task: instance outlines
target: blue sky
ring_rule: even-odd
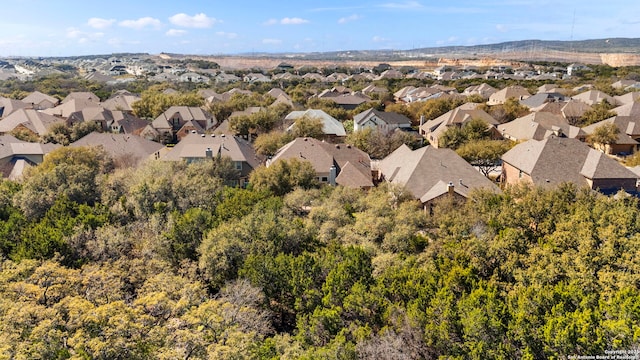
[[[531,39],[554,40],[578,40],[600,38],[640,36],[640,2],[631,0],[579,1],[515,0],[473,1],[392,0],[320,1],[215,1],[195,0],[159,1],[111,0],[107,1],[45,0],[0,0],[2,19],[0,23],[0,56],[62,56],[127,52],[206,54],[233,54],[249,52],[299,52],[383,49],[405,49],[451,45],[472,45]]]

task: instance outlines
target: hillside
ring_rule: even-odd
[[[453,61],[464,59],[464,65],[487,66],[509,64],[515,61],[549,61],[571,63],[578,62],[588,64],[604,64],[616,67],[623,66],[640,66],[640,38],[613,38],[576,41],[560,41],[526,40],[483,45],[435,47],[404,50],[361,50],[303,53],[250,53],[234,55],[201,56],[217,62],[224,67],[236,67],[240,68],[263,67],[272,68],[284,61],[295,66],[311,65],[324,66],[338,63],[347,66],[364,66],[375,65],[381,62],[386,62],[394,66],[413,66],[424,67],[437,66],[439,62],[449,64]],[[173,54],[162,54],[167,58],[185,56]]]

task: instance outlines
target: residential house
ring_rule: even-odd
[[[448,128],[453,126],[462,127],[464,124],[473,119],[479,119],[485,121],[493,139],[501,139],[501,135],[495,128],[499,123],[490,115],[484,111],[476,108],[478,104],[466,103],[434,119],[428,121],[421,125],[419,130],[421,135],[425,137],[433,147],[439,148],[439,140],[442,135]]]
[[[178,77],[178,81],[182,82],[195,83],[201,83],[208,84],[210,81],[209,77],[193,72],[188,72],[183,74],[182,74]]]
[[[329,75],[324,78],[324,82],[330,83],[341,82],[345,80],[350,76],[346,75],[348,74],[335,72]]]
[[[527,89],[521,86],[508,86],[496,92],[489,97],[488,105],[493,105],[504,104],[508,99],[513,98],[519,101],[527,98],[531,96]]]
[[[561,88],[555,84],[544,84],[539,87],[538,86],[537,93],[555,93],[566,94],[566,89]]]
[[[590,125],[582,128],[582,129],[587,137],[593,133],[597,128],[605,124],[613,124],[619,129],[618,137],[615,143],[606,147],[605,152],[609,154],[633,154],[636,150],[640,140],[640,118],[632,116],[622,116],[618,115]]]
[[[16,111],[20,109],[30,108],[30,104],[22,101],[3,97],[0,97],[0,119],[4,118]]]
[[[61,103],[63,104],[68,102],[72,100],[88,100],[93,102],[97,104],[100,103],[100,99],[96,95],[91,92],[71,92],[63,99]]]
[[[139,95],[131,93],[125,90],[119,90],[111,97],[103,102],[102,105],[105,109],[113,111],[118,111],[133,112],[133,103],[134,103],[142,98]]]
[[[404,78],[404,77],[403,73],[397,70],[393,69],[389,69],[384,71],[378,76],[377,80],[388,79],[400,79]]]
[[[639,101],[640,97],[640,91],[633,91],[622,95],[614,96],[614,100],[615,99],[617,104],[624,105],[630,104],[634,102]]]
[[[430,209],[432,204],[439,199],[448,196],[452,196],[458,200],[466,199],[474,189],[486,189],[495,193],[501,192],[496,184],[484,176],[458,155],[452,149],[440,149],[428,146],[413,150],[402,144],[398,149],[379,162],[377,166],[378,178],[391,183],[403,185],[412,193],[415,198],[420,200],[426,209]]]
[[[280,160],[285,160],[295,158],[301,161],[306,161],[310,162],[316,172],[319,182],[332,185],[340,185],[352,188],[369,188],[373,187],[371,167],[371,161],[369,155],[356,147],[346,144],[334,144],[328,143],[312,138],[297,138],[279,149],[272,159],[267,162],[268,166]]]
[[[557,137],[584,138],[585,134],[579,127],[573,126],[563,117],[549,112],[534,112],[507,123],[498,125],[497,128],[504,138],[514,141],[524,141],[532,139],[541,140],[552,136]]]
[[[102,105],[101,104],[90,99],[83,99],[80,98],[76,99],[71,99],[66,101],[55,107],[43,110],[41,111],[47,114],[57,116],[66,119],[73,113],[76,112],[81,111],[86,108],[98,107]]]
[[[488,100],[490,96],[497,92],[498,90],[490,85],[486,84],[487,83],[483,83],[481,84],[467,87],[463,92],[463,95],[471,96],[472,95],[478,95],[482,97],[483,99],[487,99]]]
[[[342,108],[346,110],[352,110],[356,108],[360,105],[367,102],[371,101],[371,98],[361,93],[356,93],[352,94],[342,94],[337,96],[327,97],[323,98],[332,101]]]
[[[613,112],[620,116],[628,116],[638,118],[640,118],[640,102],[635,102],[631,103],[614,108],[612,111]]]
[[[293,111],[285,117],[285,121],[294,122],[301,118],[319,119],[323,125],[323,131],[325,139],[326,140],[336,141],[345,137],[346,137],[346,132],[343,124],[338,120],[334,118],[322,110],[316,109],[310,109],[303,111]],[[293,127],[293,124],[286,130],[291,131]]]
[[[19,109],[8,116],[0,120],[0,134],[7,134],[16,131],[26,131],[36,136],[42,136],[48,133],[50,128],[55,124],[61,123],[65,123],[65,120],[33,109]]]
[[[532,112],[545,112],[554,113],[552,114],[563,116],[562,112],[562,108],[566,105],[566,102],[547,102],[535,107],[528,109]]]
[[[148,121],[139,118],[127,112],[123,111],[112,111],[113,118],[113,122],[109,126],[110,131],[113,133],[130,134],[134,134],[139,135],[142,130],[148,125]]]
[[[273,88],[266,93],[266,94],[276,99],[281,95],[289,97],[288,95],[283,89],[279,88]]]
[[[122,168],[127,167],[136,167],[149,159],[158,159],[161,155],[164,145],[143,138],[139,136],[127,134],[103,133],[93,132],[68,145],[72,147],[89,146],[101,147],[114,161],[117,166]]]
[[[241,81],[242,79],[236,75],[223,72],[221,72],[213,78],[214,82],[217,83],[233,83]]]
[[[34,91],[21,100],[27,104],[31,104],[32,109],[40,110],[52,108],[58,105],[60,101],[56,98],[52,96],[42,93],[38,91]]]
[[[33,143],[22,141],[10,135],[0,135],[0,175],[11,180],[18,180],[22,178],[23,173],[26,168],[40,164],[43,160],[46,154],[61,146],[57,144],[49,144]]]
[[[586,111],[590,110],[591,106],[581,101],[569,100],[565,104],[561,109],[561,115],[571,124],[577,124],[580,120]]]
[[[166,72],[162,72],[155,75],[149,78],[150,81],[155,82],[174,82],[178,81],[178,76],[174,74]]]
[[[271,77],[261,73],[249,73],[243,77],[243,82],[249,83],[264,82],[269,82],[271,81]]]
[[[214,89],[210,89],[208,88],[206,89],[199,89],[197,92],[197,94],[206,100],[211,97],[219,95]]]
[[[581,101],[591,106],[602,102],[606,100],[609,104],[613,105],[617,105],[615,98],[601,91],[597,90],[589,90],[573,96],[571,99]]]
[[[371,108],[360,113],[354,116],[354,131],[358,131],[367,128],[376,128],[382,131],[387,132],[398,128],[405,129],[411,129],[411,119],[400,113],[379,111],[373,108]]]
[[[221,134],[194,134],[192,133],[185,136],[168,152],[160,159],[166,161],[185,161],[189,163],[197,161],[203,161],[217,157],[229,157],[234,163],[235,169],[239,171],[239,176],[236,180],[236,185],[243,186],[247,183],[250,173],[256,168],[263,163],[264,159],[257,154],[250,143],[238,137]]]
[[[189,133],[194,132],[201,134],[213,129],[217,123],[216,117],[199,107],[177,106],[172,106],[159,116],[141,132],[141,136],[151,140],[157,140],[163,142],[171,142],[178,141]]]
[[[286,94],[279,94],[274,102],[269,105],[269,107],[277,106],[279,104],[283,104],[293,108],[294,106],[293,100]]]
[[[504,183],[508,185],[523,183],[533,184],[541,186],[556,186],[563,183],[573,183],[580,187],[586,187],[606,193],[616,192],[622,190],[631,193],[636,193],[638,176],[622,165],[602,152],[591,148],[587,145],[575,139],[556,137],[550,137],[543,140],[531,140],[517,145],[502,156],[503,166],[501,178]]]
[[[538,93],[520,101],[520,104],[525,106],[530,109],[542,106],[543,104],[553,102],[561,102],[565,101],[565,96],[559,93],[553,93],[550,92],[546,93]]]
[[[106,75],[98,71],[90,71],[82,77],[86,80],[94,82],[105,83],[109,84],[110,83],[115,83],[117,82],[116,78],[112,77],[113,76]]]
[[[372,97],[376,97],[381,98],[385,95],[389,93],[389,91],[387,88],[373,84],[370,84],[361,90],[362,93],[367,96]]]
[[[301,78],[305,80],[311,80],[319,82],[324,82],[325,79],[321,74],[317,73],[307,73],[303,75],[302,76]]]
[[[616,89],[625,89],[633,85],[638,84],[638,81],[634,80],[628,80],[622,79],[612,83],[612,87]]]
[[[589,67],[583,64],[577,63],[573,63],[567,66],[567,75],[570,76],[574,75],[576,72],[581,71],[587,71],[591,70]]]

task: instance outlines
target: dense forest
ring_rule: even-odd
[[[399,359],[541,359],[600,354],[616,349],[638,349],[640,343],[640,212],[637,199],[623,196],[608,197],[569,185],[553,189],[512,187],[499,194],[477,191],[464,203],[443,200],[428,214],[404,189],[386,184],[365,192],[304,181],[304,170],[288,173],[290,182],[283,186],[283,175],[256,171],[248,189],[225,187],[234,169],[226,159],[197,163],[151,162],[137,169],[114,169],[113,161],[97,148],[63,148],[54,151],[20,183],[4,180],[0,184],[0,250],[2,254],[0,280],[0,359]]]

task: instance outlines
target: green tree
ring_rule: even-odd
[[[57,199],[63,197],[79,204],[85,204],[92,205],[97,202],[100,197],[100,188],[98,184],[100,176],[112,170],[112,161],[103,149],[92,147],[61,147],[51,152],[40,165],[34,168],[26,174],[22,190],[14,198],[14,203],[29,217],[39,218],[50,208]]]
[[[133,111],[136,116],[140,118],[154,119],[172,106],[187,106],[198,107],[204,105],[204,99],[195,92],[188,93],[166,94],[159,89],[148,89],[142,93],[140,99],[132,104]]]
[[[501,156],[509,150],[513,145],[509,142],[501,140],[494,140],[483,139],[479,140],[473,140],[466,143],[456,149],[456,153],[472,165],[476,166],[482,174],[488,177],[492,171],[496,170],[500,163]]]
[[[259,191],[264,190],[270,191],[275,195],[281,196],[291,191],[297,187],[308,189],[318,186],[318,182],[315,170],[310,162],[293,158],[286,160],[279,160],[273,163],[268,167],[260,167],[254,170],[250,177],[250,182],[254,189]]]
[[[268,156],[272,156],[283,146],[294,139],[294,138],[291,134],[286,132],[273,131],[271,132],[262,134],[258,135],[258,136],[254,142],[254,147],[257,153],[263,155]]]
[[[304,116],[295,121],[292,127],[291,133],[293,138],[304,137],[320,138],[324,135],[323,128],[323,123],[321,119]]]
[[[617,114],[610,110],[615,107],[606,100],[603,100],[602,102],[595,104],[588,110],[584,112],[576,126],[587,126],[612,117]]]
[[[595,146],[603,149],[607,153],[611,153],[611,146],[617,142],[620,130],[615,124],[611,123],[607,123],[599,126],[594,129],[592,134],[589,134],[588,141]]]
[[[378,128],[367,127],[361,130],[355,131],[347,135],[345,142],[354,146],[369,154],[374,159],[382,159],[404,144],[414,149],[419,147],[421,142],[421,138],[400,130],[390,131],[385,131]]]
[[[449,148],[455,150],[467,143],[471,141],[475,141],[488,139],[490,137],[489,126],[484,120],[474,118],[458,126],[449,126],[440,137],[438,142],[439,146]]]

